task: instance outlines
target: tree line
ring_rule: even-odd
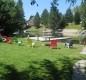
[[[86,5],[86,0],[82,0],[82,2],[79,8],[75,8],[75,13],[72,12],[70,7],[69,9],[68,7],[68,9],[64,15],[60,12],[59,13],[58,6],[58,0],[52,0],[51,5],[50,12],[46,11],[48,10],[46,8],[41,15],[40,17],[38,11],[35,16],[34,23],[34,24],[37,28],[41,26],[39,26],[40,23],[47,27],[52,28],[54,30],[60,28],[64,28],[65,26],[66,25],[71,22],[75,22],[73,23],[78,24],[81,22],[79,21],[82,21],[82,25],[85,29],[86,27],[86,7],[85,3]],[[12,36],[15,31],[19,31],[20,34],[22,34],[22,32],[26,25],[26,21],[24,17],[25,17],[24,14],[22,0],[18,0],[16,3],[15,0],[0,0],[0,33],[3,35]],[[35,4],[36,2],[35,0],[31,0],[31,5]],[[72,1],[74,1],[70,3],[75,3],[76,0],[67,0],[68,2]],[[37,5],[38,7],[38,4]],[[79,9],[81,10],[78,10]]]
[[[41,15],[40,17],[38,11],[35,16],[34,24],[37,28],[40,27],[40,23],[49,28],[52,28],[54,30],[59,28],[62,29],[60,28],[65,28],[66,25],[68,25],[68,23],[73,23],[77,25],[81,23],[82,23],[82,28],[83,26],[85,30],[86,26],[86,14],[85,16],[86,12],[86,7],[85,3],[86,5],[86,0],[82,0],[82,2],[80,6],[76,6],[75,8],[71,10],[71,7],[68,8],[65,14],[62,14],[60,11],[59,13],[58,6],[58,0],[53,0],[51,4],[50,12],[49,13],[47,9],[44,9],[44,10]],[[75,4],[77,0],[66,0],[68,3],[69,1],[71,6],[74,5],[74,2]],[[38,21],[38,26],[37,24]],[[33,1],[35,0],[31,0]],[[38,17],[40,18],[37,18]]]
[[[75,7],[74,12],[73,9],[72,11],[70,7],[68,8],[65,14],[62,14],[60,11],[59,13],[58,6],[53,3],[51,3],[51,6],[50,11],[49,13],[47,9],[44,9],[40,17],[38,12],[37,12],[34,19],[34,26],[37,28],[41,27],[40,26],[40,24],[44,25],[45,27],[50,28],[54,30],[57,29],[61,29],[65,28],[66,25],[67,27],[68,23],[75,23],[76,25],[80,24],[81,20],[81,16],[79,10],[78,11],[79,7],[77,7],[79,6]]]

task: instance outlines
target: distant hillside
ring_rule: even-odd
[[[52,30],[50,29],[45,27],[44,25],[40,24],[40,28],[37,29],[37,28],[33,26],[27,29],[27,31],[32,31],[39,32],[43,32],[46,28],[46,32],[48,30]],[[77,32],[77,30],[81,30],[82,28],[82,26],[80,25],[76,25],[73,23],[69,23],[68,26],[65,27],[64,30],[67,29],[65,30],[71,29],[72,31],[72,28],[74,32],[74,28]],[[34,17],[30,19],[29,24],[34,25],[32,24],[33,22]]]

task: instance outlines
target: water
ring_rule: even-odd
[[[61,33],[50,33],[38,32],[28,32],[27,31],[26,36],[29,35],[32,37],[39,36],[50,36],[59,37],[63,37],[63,34]]]
[[[24,34],[26,35],[25,36],[26,38],[28,34],[30,37],[45,36],[54,36],[55,38],[62,37],[71,37],[71,39],[73,39],[75,43],[80,44],[78,43],[82,44],[83,42],[83,38],[85,38],[81,35],[76,34],[72,33],[50,33],[38,32],[28,32]],[[68,40],[60,40],[60,41],[64,42]]]

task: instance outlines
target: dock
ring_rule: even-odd
[[[56,38],[52,36],[43,36],[39,37],[30,37],[30,39],[42,41],[47,41],[57,39],[58,40],[71,39],[71,37],[60,37]]]

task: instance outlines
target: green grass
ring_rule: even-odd
[[[68,26],[65,27],[65,29],[82,29],[81,25],[76,25],[73,23],[69,23]]]
[[[39,32],[43,32],[43,31],[45,27],[43,27],[37,28],[33,26],[30,28],[26,30],[28,31]]]
[[[81,25],[79,24],[80,25],[76,25],[73,23],[69,23],[68,26],[65,27],[65,29],[82,29]],[[38,33],[36,32],[43,32],[43,31],[45,27],[41,27],[37,29],[33,26],[30,28],[26,30],[31,31]]]
[[[77,61],[81,59],[85,59],[86,55],[81,55],[80,53],[82,49],[82,45],[78,45],[74,44],[73,48],[69,49],[65,47],[64,48],[64,43],[60,43],[59,41],[57,49],[52,49],[47,46],[42,45],[46,43],[47,42],[44,42],[36,41],[36,47],[29,47],[26,39],[19,39],[22,40],[22,44],[24,45],[20,46],[16,45],[18,44],[10,44],[4,43],[0,43],[0,61],[1,65],[0,70],[0,79],[3,76],[8,79],[1,79],[4,80],[12,80],[14,79],[9,79],[9,78],[13,78],[16,77],[11,75],[19,75],[22,77],[20,78],[25,78],[24,80],[29,80],[27,79],[34,80],[55,80],[55,74],[56,76],[58,71],[61,79],[58,80],[68,80],[70,79],[70,75],[68,74],[72,71],[70,71],[72,68],[72,64]],[[19,80],[23,80],[23,79],[18,78],[20,79],[16,79]],[[8,78],[9,75],[12,76]],[[68,70],[67,74],[65,71],[67,71]],[[29,78],[28,76],[29,74]],[[61,74],[63,75],[60,75]],[[26,76],[28,77],[25,77]]]

